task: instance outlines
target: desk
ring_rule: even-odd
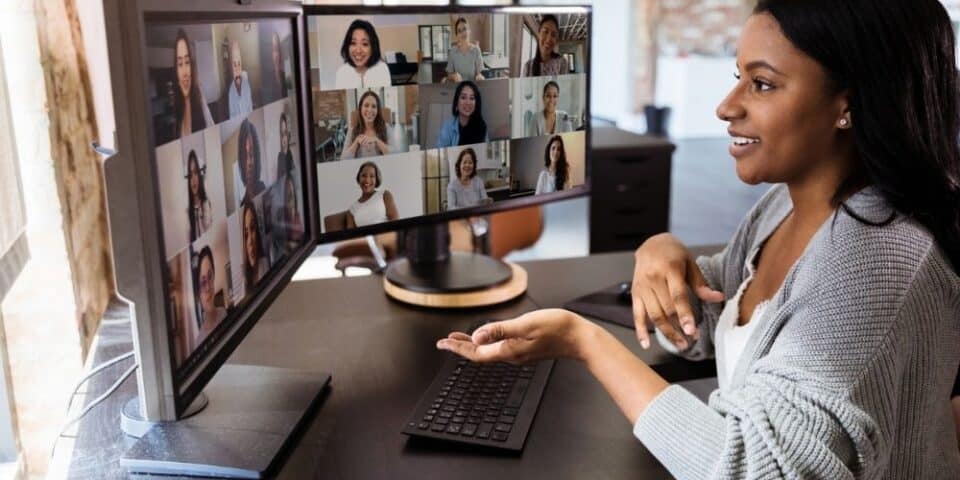
[[[550,479],[621,478],[661,479],[671,477],[631,434],[631,427],[602,388],[581,365],[569,360],[557,361],[522,455],[518,456],[413,440],[399,433],[415,405],[441,365],[444,353],[434,349],[435,341],[453,329],[463,329],[475,321],[510,318],[535,308],[558,306],[567,300],[632,276],[632,253],[624,252],[579,258],[522,263],[530,274],[528,295],[504,305],[471,312],[430,311],[409,307],[386,299],[378,276],[296,282],[289,285],[232,356],[230,362],[332,371],[332,389],[309,427],[280,470],[278,478],[393,479],[446,478],[469,479],[546,478]],[[70,478],[128,478],[117,460],[134,441],[119,432],[119,406],[137,392],[132,377],[106,403],[95,408],[81,423],[70,465]],[[656,346],[641,352],[631,330],[607,324],[602,324],[658,371],[680,373],[689,378],[691,372],[707,373],[713,367],[679,360]],[[128,326],[104,325],[98,334],[95,364],[131,349]],[[129,364],[120,364],[99,377],[91,391],[95,397]],[[68,455],[62,441],[57,455]]]

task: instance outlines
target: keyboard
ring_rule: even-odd
[[[516,451],[522,450],[536,413],[554,363],[554,360],[545,360],[533,365],[519,366],[502,363],[474,363],[449,353],[445,363],[422,398],[402,431],[408,435]]]

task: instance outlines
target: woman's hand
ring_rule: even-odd
[[[584,346],[594,325],[574,313],[560,309],[547,309],[530,312],[514,319],[490,323],[482,326],[473,332],[472,336],[459,332],[452,332],[448,337],[437,342],[437,348],[450,351],[475,362],[491,362],[528,363],[547,358],[555,358],[562,357],[582,360],[584,355]]]
[[[692,290],[703,301],[716,303],[724,300],[723,293],[712,289],[708,286],[698,266],[684,245],[667,232],[650,238],[635,251],[635,266],[632,284],[633,311],[637,336],[643,348],[649,348],[650,342],[647,326],[648,321],[658,329],[675,345],[682,351],[689,346],[684,334],[699,339],[699,334],[688,296],[688,290]]]

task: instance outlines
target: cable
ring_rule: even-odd
[[[67,414],[69,414],[74,399],[81,386],[90,378],[106,368],[134,355],[134,351],[130,351],[108,360],[93,369],[81,378],[77,383],[70,396],[66,410]]]
[[[118,389],[125,380],[137,369],[138,365],[135,364],[130,367],[109,387],[107,391],[92,401],[77,415],[73,418],[65,422],[60,431],[51,449],[50,458],[54,458],[56,448],[59,440],[70,427],[72,425],[84,417],[90,411],[100,403],[102,402]]]

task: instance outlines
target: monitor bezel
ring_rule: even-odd
[[[333,242],[438,223],[444,223],[454,220],[491,214],[586,196],[591,192],[591,170],[590,153],[592,144],[591,113],[590,105],[592,56],[591,45],[593,22],[591,5],[553,5],[545,6],[527,5],[521,6],[501,5],[471,6],[445,5],[403,6],[323,5],[303,5],[304,33],[309,36],[311,17],[322,15],[422,15],[461,13],[466,14],[578,13],[587,14],[587,26],[585,74],[585,117],[588,123],[584,130],[585,138],[584,184],[571,190],[541,195],[535,195],[502,201],[490,204],[416,216],[347,230],[323,232],[322,219],[318,211],[314,228],[317,233],[318,244]],[[307,61],[307,79],[308,113],[309,125],[315,125],[313,107],[313,91],[309,84],[310,65]],[[317,164],[311,154],[307,162],[313,170],[315,179]],[[510,142],[534,137],[522,137],[497,140]],[[305,38],[307,55],[310,55],[309,39]],[[421,150],[425,156],[426,151],[437,149],[430,148]],[[505,81],[516,78],[527,78],[510,76]]]
[[[131,32],[139,41],[121,49],[125,52],[123,98],[140,106],[127,117],[131,123],[118,128],[118,144],[125,132],[135,145],[130,152],[140,172],[149,172],[149,191],[140,193],[140,212],[154,224],[143,232],[146,268],[149,273],[147,295],[152,305],[148,315],[137,315],[135,329],[140,367],[141,397],[142,412],[148,420],[174,420],[180,418],[289,282],[295,272],[315,249],[317,231],[314,169],[310,168],[307,153],[313,143],[312,132],[303,124],[307,109],[305,40],[302,4],[288,0],[258,0],[244,6],[233,0],[218,0],[199,2],[187,0],[142,0],[129,3],[129,10],[113,5],[135,30]],[[165,23],[187,24],[285,20],[290,22],[295,71],[291,73],[294,79],[294,93],[298,95],[297,109],[303,206],[305,230],[303,243],[289,255],[283,266],[273,268],[257,287],[256,292],[245,299],[245,306],[232,313],[232,321],[218,327],[217,337],[205,339],[202,344],[207,350],[186,373],[174,365],[173,344],[168,329],[169,309],[165,276],[165,248],[156,157],[155,133],[151,125],[147,82],[148,76],[146,33],[148,24]],[[143,326],[158,314],[162,317],[162,321]],[[144,348],[143,342],[151,342],[149,348]]]

